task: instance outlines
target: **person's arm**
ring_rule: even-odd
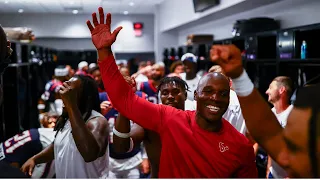
[[[145,128],[158,132],[162,129],[164,123],[163,121],[167,107],[159,105],[155,105],[135,95],[132,89],[124,79],[120,73],[116,64],[113,54],[111,50],[111,46],[115,41],[117,35],[123,27],[119,27],[112,33],[110,32],[111,18],[111,14],[107,14],[107,19],[105,24],[103,10],[100,6],[99,10],[100,24],[98,21],[95,13],[92,14],[93,18],[94,28],[89,20],[87,23],[88,27],[90,30],[92,35],[92,39],[93,43],[98,51],[98,55],[99,59],[98,62],[100,69],[103,82],[107,93],[114,108],[118,110],[122,114],[129,119]]]
[[[130,120],[124,116],[119,113],[115,124],[115,128],[118,132],[123,133],[128,133],[132,139],[134,143],[134,147],[139,146],[141,145],[139,144],[143,141],[144,137],[144,130],[142,127],[134,128],[131,130],[130,124]],[[113,142],[114,150],[119,153],[124,153],[129,151],[130,147],[130,138],[126,138],[118,137],[117,135],[113,135]]]
[[[67,108],[69,115],[71,125],[72,129],[72,135],[74,139],[76,145],[85,162],[91,162],[95,160],[104,154],[108,143],[109,129],[106,118],[100,117],[89,120],[87,124],[85,123],[77,106],[68,106],[71,108]]]
[[[34,160],[36,165],[37,164],[46,163],[52,161],[54,158],[54,143],[53,143],[39,153],[32,157]]]
[[[282,128],[274,114],[272,112],[269,106],[257,90],[253,88],[253,85],[242,66],[242,59],[240,51],[236,46],[232,45],[219,45],[217,46],[213,46],[210,52],[211,57],[212,61],[220,65],[227,76],[232,78],[234,88],[238,96],[240,102],[241,108],[244,118],[246,121],[246,125],[250,133],[253,138],[261,147],[267,151],[270,156],[274,159],[278,159],[281,151],[285,148],[285,144],[284,139],[282,133]],[[273,144],[277,144],[276,146]]]
[[[27,173],[31,176],[34,168],[37,164],[46,163],[52,161],[54,158],[54,143],[52,143],[52,144],[43,150],[39,153],[29,159],[22,165],[21,170],[22,172]]]

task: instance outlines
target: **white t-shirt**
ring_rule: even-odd
[[[245,121],[243,117],[240,105],[238,98],[236,94],[233,90],[230,90],[230,100],[228,108],[222,117],[228,121],[231,125],[241,133],[244,135],[245,135],[247,129],[246,126]],[[196,105],[197,107],[196,101],[190,101],[188,102],[189,104],[187,109],[187,99],[185,106],[186,104],[186,109],[184,110],[196,110]]]
[[[281,167],[273,160],[272,160],[270,169],[269,169],[272,174],[274,178],[286,178],[288,176],[285,170]],[[288,116],[293,108],[293,105],[290,105],[286,110],[278,114],[277,114],[275,109],[274,107],[271,109],[273,113],[274,113],[282,127],[285,128],[286,124],[287,124],[287,120]]]
[[[108,174],[109,160],[109,147],[106,148],[106,153],[101,157],[91,162],[86,163],[78,150],[72,135],[72,130],[71,125],[69,119],[65,125],[63,129],[59,131],[56,137],[54,144],[54,153],[55,161],[56,177],[57,179],[74,178],[83,178],[81,179],[90,178],[107,178]],[[98,117],[104,117],[99,113],[93,110],[91,115],[88,120]]]
[[[181,73],[180,75],[181,79],[182,79],[186,82],[189,87],[189,91],[187,93],[188,98],[187,96],[187,98],[192,101],[194,100],[194,91],[197,89],[198,83],[201,77],[200,76],[196,76],[194,79],[190,80],[186,80],[186,73]]]
[[[224,113],[223,118],[227,120],[230,124],[234,126],[234,128],[244,135],[245,135],[247,130],[244,118],[243,117],[242,112],[238,98],[236,94],[233,90],[230,89],[230,94],[229,105],[227,111]]]

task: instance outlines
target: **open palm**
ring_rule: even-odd
[[[95,46],[98,50],[104,48],[110,48],[111,46],[115,41],[118,34],[122,28],[123,27],[119,27],[114,30],[112,34],[111,31],[111,15],[109,12],[106,17],[106,22],[104,22],[104,14],[103,9],[101,6],[99,9],[100,24],[97,19],[96,13],[93,13],[92,16],[92,20],[94,25],[93,27],[91,23],[88,19],[87,24],[92,36],[92,41]]]

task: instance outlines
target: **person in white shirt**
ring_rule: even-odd
[[[189,90],[187,94],[187,98],[192,101],[194,100],[194,92],[196,89],[198,85],[199,79],[200,81],[201,76],[197,75],[197,58],[194,54],[190,53],[186,53],[181,57],[181,61],[183,62],[185,70],[185,73],[181,73],[180,76],[187,84],[189,86]]]
[[[289,114],[293,108],[293,105],[290,104],[290,99],[293,92],[293,84],[292,80],[288,77],[284,76],[277,76],[271,83],[266,93],[268,96],[268,101],[273,104],[274,107],[271,109],[277,118],[280,124],[284,129],[287,123],[287,119]],[[266,175],[267,178],[284,178],[288,177],[288,175],[284,169],[279,166],[276,162],[269,157],[268,158],[268,163]]]
[[[55,129],[57,132],[56,137],[53,143],[45,149],[27,161],[24,166],[24,172],[30,172],[36,164],[47,162],[54,159],[55,161],[55,165],[56,177],[60,179],[65,178],[105,178],[108,176],[109,156],[108,149],[109,129],[107,120],[100,113],[100,104],[98,90],[96,83],[90,76],[76,75],[68,81],[64,82],[59,92],[65,106],[62,114],[59,118]]]

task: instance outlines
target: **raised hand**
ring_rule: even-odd
[[[99,7],[99,11],[100,23],[98,21],[95,13],[92,14],[92,20],[94,25],[93,27],[91,23],[88,19],[87,24],[92,36],[92,41],[98,51],[99,50],[105,48],[111,48],[111,46],[115,41],[118,34],[122,28],[123,27],[119,27],[114,30],[112,34],[111,31],[111,15],[109,12],[106,16],[106,23],[104,20],[104,15],[103,8],[101,7]]]
[[[67,109],[69,108],[73,108],[73,106],[77,104],[77,89],[73,87],[71,82],[69,81],[65,81],[67,82],[64,82],[59,91],[60,96],[63,101],[64,104]]]
[[[242,60],[241,53],[239,49],[234,45],[213,45],[210,51],[210,57],[212,61],[213,62],[221,66],[221,67],[226,75],[227,76],[232,78],[236,78],[240,76],[243,71]]]

